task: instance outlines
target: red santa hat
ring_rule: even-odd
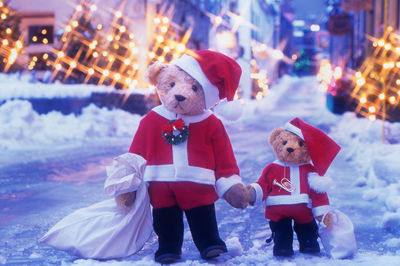
[[[172,61],[171,63],[179,67],[200,83],[204,91],[205,97],[205,104],[207,109],[215,106],[216,104],[225,99],[229,102],[233,100],[236,91],[238,87],[242,71],[241,68],[237,62],[231,58],[221,53],[208,50],[199,50],[189,54],[185,54],[178,59]],[[234,111],[238,109],[236,104],[233,109],[228,108],[225,106],[221,110],[223,116],[229,118],[229,116],[236,115]]]
[[[285,124],[285,130],[289,131],[295,134],[305,141],[313,164],[316,171],[320,176],[324,175],[341,148],[339,145],[323,132],[319,129],[312,126],[306,123],[299,118],[295,118],[289,122]]]

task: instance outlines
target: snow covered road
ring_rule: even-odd
[[[400,194],[399,169],[393,166],[387,173],[393,175],[392,181],[384,183],[373,180],[380,180],[379,172],[388,165],[372,168],[376,173],[371,175],[369,166],[361,167],[361,159],[372,165],[378,160],[364,157],[369,153],[356,156],[357,147],[353,143],[364,139],[353,137],[344,137],[351,133],[363,136],[376,134],[377,130],[362,128],[365,122],[351,115],[335,116],[325,110],[323,93],[318,92],[315,78],[286,78],[272,90],[265,101],[246,103],[246,110],[242,119],[236,122],[227,122],[226,127],[231,139],[244,183],[256,181],[265,165],[275,159],[267,141],[270,131],[297,116],[327,132],[342,145],[343,149],[327,173],[335,180],[335,187],[328,192],[332,206],[347,214],[353,220],[359,251],[353,259],[334,260],[327,257],[323,251],[318,257],[300,254],[294,240],[295,257],[288,259],[277,259],[272,256],[272,246],[265,243],[270,234],[269,226],[264,217],[264,209],[260,207],[250,207],[243,211],[231,208],[226,202],[219,200],[216,205],[221,237],[226,240],[230,252],[210,262],[201,260],[186,227],[183,248],[183,261],[175,265],[203,265],[207,264],[230,265],[400,265],[400,221],[398,217],[400,206],[393,203]],[[75,210],[103,200],[103,183],[105,176],[105,168],[115,156],[127,151],[132,137],[123,133],[119,138],[102,136],[89,140],[81,139],[75,142],[47,144],[40,148],[20,149],[2,149],[0,158],[0,265],[153,265],[153,254],[156,249],[155,234],[140,252],[123,260],[101,261],[79,259],[39,243],[38,239],[53,225],[62,218]],[[379,142],[369,145],[384,153],[397,157],[400,153],[398,132],[400,125],[390,125],[392,145],[385,146]],[[351,122],[363,133],[341,131]],[[375,135],[366,139],[375,139]],[[130,118],[124,114],[124,119]],[[392,188],[386,191],[385,187]]]

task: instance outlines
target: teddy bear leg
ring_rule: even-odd
[[[318,238],[318,226],[315,221],[315,219],[313,219],[310,223],[304,224],[299,223],[295,222],[294,225],[294,229],[297,235],[298,241],[299,241],[300,251],[302,253],[315,254],[320,252],[320,248],[317,240]]]
[[[279,257],[288,257],[294,255],[292,244],[293,243],[293,239],[292,218],[285,218],[275,222],[270,220],[270,227],[273,234],[274,247],[273,248],[273,255]]]
[[[227,252],[227,248],[223,240],[220,239],[215,213],[215,208],[214,204],[209,204],[211,205],[206,205],[187,210],[185,212],[191,232],[193,240],[196,246],[200,252],[201,257],[206,260],[214,258],[218,256],[222,253]]]
[[[175,206],[156,209],[153,209],[153,226],[154,230],[158,237],[158,241],[159,247],[155,254],[155,261],[163,264],[167,264],[175,262],[181,258],[181,249],[183,241],[184,226],[183,223],[183,212],[176,204]]]

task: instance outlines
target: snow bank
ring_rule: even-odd
[[[330,125],[330,131],[329,135],[339,142],[342,147],[342,156],[354,165],[355,179],[352,185],[365,188],[363,195],[363,200],[374,201],[386,207],[386,212],[381,221],[380,226],[388,230],[400,231],[400,143],[400,123],[395,123],[385,122],[385,142],[382,144],[382,134],[383,128],[382,121],[374,121],[372,122],[365,118],[358,117],[353,113],[348,112],[340,116],[332,116],[324,121]],[[322,117],[327,118],[324,114]]]
[[[0,106],[0,149],[20,149],[46,146],[51,145],[63,144],[71,142],[95,140],[100,138],[123,137],[132,137],[137,127],[141,117],[121,110],[109,110],[105,108],[99,108],[92,104],[82,110],[82,114],[78,116],[72,114],[65,116],[58,112],[51,112],[45,115],[40,115],[33,110],[31,105],[28,101],[18,100],[6,101],[6,103]]]

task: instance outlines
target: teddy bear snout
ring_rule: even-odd
[[[180,102],[185,100],[187,98],[184,96],[179,94],[175,94],[175,99]]]
[[[290,153],[294,151],[294,149],[289,147],[288,149],[287,147],[287,151]]]

